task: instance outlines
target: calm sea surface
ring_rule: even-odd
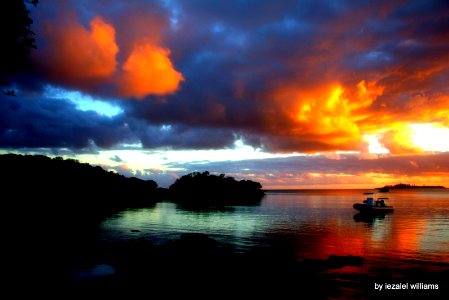
[[[422,267],[434,268],[442,263],[449,263],[449,189],[413,189],[409,190],[393,190],[388,193],[378,193],[377,196],[388,197],[388,205],[393,205],[395,209],[394,213],[372,218],[359,218],[358,212],[352,207],[354,203],[363,201],[366,190],[316,190],[268,191],[259,206],[239,207],[229,207],[225,209],[205,211],[185,210],[170,202],[161,202],[150,208],[124,211],[104,221],[101,228],[101,238],[103,243],[131,240],[143,238],[154,244],[161,244],[174,239],[178,239],[182,233],[192,232],[203,233],[220,242],[234,247],[235,251],[243,252],[256,247],[269,247],[275,245],[282,245],[300,261],[307,258],[316,259],[325,259],[330,255],[357,255],[367,259],[367,266],[374,266],[387,261],[392,267],[411,266],[417,264]]]

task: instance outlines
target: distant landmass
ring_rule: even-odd
[[[399,184],[391,185],[386,185],[383,187],[377,188],[375,189],[379,189],[381,191],[387,191],[391,189],[419,189],[426,188],[441,189],[445,189],[446,187],[439,185],[416,185],[400,183]]]

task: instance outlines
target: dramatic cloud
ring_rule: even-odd
[[[99,147],[106,148],[115,146],[120,142],[132,142],[134,138],[128,129],[123,115],[118,115],[115,119],[99,115],[92,111],[83,111],[76,109],[75,105],[66,99],[17,99],[0,95],[0,145],[5,148],[40,147],[69,148],[80,149],[90,147],[92,142]]]
[[[144,44],[136,44],[133,50],[122,67],[124,72],[119,82],[121,95],[125,97],[133,97],[142,98],[150,94],[159,95],[169,94],[177,90],[183,78],[182,74],[175,70],[169,58],[169,50],[146,43]]]
[[[44,31],[45,37],[50,40],[47,47],[44,49],[47,59],[44,64],[48,67],[52,78],[70,85],[78,84],[83,85],[88,85],[94,82],[109,80],[112,75],[116,72],[117,64],[116,56],[119,50],[115,40],[115,30],[113,26],[107,23],[100,17],[93,18],[90,22],[90,30],[84,27],[76,21],[75,17],[70,16],[60,24],[48,23]]]
[[[296,87],[285,87],[275,91],[273,97],[276,101],[285,118],[289,120],[289,128],[282,124],[278,128],[272,123],[273,135],[279,133],[293,137],[299,142],[290,145],[288,150],[294,151],[299,148],[308,149],[301,144],[309,143],[312,151],[316,151],[318,147],[322,149],[356,150],[360,149],[361,137],[365,130],[363,124],[370,115],[367,110],[378,96],[382,94],[384,88],[376,86],[375,82],[367,83],[362,79],[355,88],[345,90],[341,85],[336,84],[321,88],[304,90]]]
[[[237,4],[221,2],[211,5],[204,1],[155,3],[151,2],[128,3],[119,9],[101,4],[91,4],[70,1],[58,7],[60,14],[47,16],[41,12],[38,22],[43,29],[44,47],[39,59],[52,70],[52,78],[55,82],[97,93],[144,100],[130,102],[127,112],[133,117],[157,126],[174,125],[201,131],[203,127],[230,130],[257,146],[272,151],[288,151],[308,152],[346,150],[360,150],[368,136],[373,136],[392,153],[421,152],[404,133],[410,123],[436,123],[446,126],[449,122],[447,104],[449,65],[449,47],[446,41],[448,4],[436,1],[426,5],[420,2],[400,3],[379,2],[375,7],[365,3],[341,1],[332,5],[324,1],[303,1],[282,3],[245,1]]]
[[[0,95],[0,147],[7,148],[43,147],[48,148],[67,148],[79,151],[95,146],[103,149],[112,148],[119,148],[124,144],[139,144],[146,148],[162,148],[169,149],[173,148],[190,149],[201,147],[211,149],[217,149],[233,143],[235,136],[231,130],[219,129],[209,129],[205,128],[197,129],[181,126],[148,126],[145,122],[128,117],[122,113],[110,117],[91,110],[80,110],[70,99],[60,98],[48,99],[44,98],[34,99],[17,98]]]
[[[136,26],[144,26],[156,27],[150,22],[129,21],[124,23],[136,32],[127,32],[122,27],[119,33],[128,36],[117,38],[115,23],[119,20],[113,20],[106,22],[102,16],[96,15],[89,22],[89,27],[84,26],[78,19],[76,12],[63,11],[60,17],[53,18],[48,20],[44,18],[41,22],[40,31],[44,40],[42,48],[36,55],[37,64],[41,66],[53,82],[70,87],[107,95],[141,99],[149,95],[164,95],[174,93],[179,87],[184,78],[181,73],[176,70],[170,58],[170,49],[162,47],[158,32],[149,34]],[[140,15],[141,20],[145,20],[146,15]],[[128,43],[122,45],[118,42]]]
[[[120,148],[125,144],[138,144],[144,149],[209,149],[232,148],[236,140],[270,153],[299,153],[331,155],[343,151],[357,152],[358,157],[369,158],[380,154],[394,158],[436,154],[449,150],[449,125],[449,3],[445,1],[378,1],[374,4],[366,1],[213,1],[86,1],[66,0],[40,3],[37,8],[32,10],[38,47],[32,54],[37,67],[34,71],[19,78],[16,84],[23,98],[2,100],[2,146],[7,147],[63,147],[80,149],[92,142],[103,150]],[[81,92],[95,99],[113,102],[120,114],[107,117],[88,110],[81,111],[74,101],[48,95],[48,85],[57,90]],[[352,172],[313,172],[313,166],[306,165],[310,172],[304,172],[294,180],[329,181],[332,175],[343,183],[356,180],[346,175]],[[347,159],[338,162],[353,166],[352,160]],[[330,168],[334,161],[321,159]],[[372,164],[367,160],[361,160],[360,165]],[[279,173],[275,174],[281,178],[290,178]]]
[[[428,35],[443,36],[446,5],[439,3],[432,9],[426,9],[426,16],[417,20],[407,10],[418,11],[421,7],[413,3],[408,6],[380,3],[377,8],[354,2],[333,6],[323,3],[314,4],[306,1],[299,4],[285,3],[265,12],[266,5],[254,6],[242,4],[239,11],[243,13],[250,8],[260,10],[256,17],[243,20],[235,12],[231,13],[233,5],[218,5],[213,8],[202,2],[190,2],[181,7],[176,28],[168,33],[167,42],[180,58],[179,63],[186,81],[182,90],[162,102],[148,104],[132,103],[130,111],[135,117],[163,124],[179,124],[196,127],[200,126],[230,128],[255,146],[274,151],[293,151],[306,152],[348,150],[357,151],[364,147],[366,136],[373,136],[393,153],[411,153],[424,150],[412,143],[411,138],[399,137],[406,130],[413,130],[409,123],[438,123],[444,125],[448,123],[446,103],[448,88],[443,83],[449,76],[443,49],[447,47],[439,38],[431,39]],[[417,33],[419,27],[414,22],[430,27],[427,36]],[[282,15],[280,11],[289,11],[288,16]],[[430,16],[437,21],[428,23]],[[197,21],[202,20],[201,27]]]

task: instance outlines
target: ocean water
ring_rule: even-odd
[[[161,202],[150,208],[123,211],[105,220],[101,226],[101,239],[104,244],[140,239],[144,239],[156,245],[179,239],[182,233],[202,233],[242,253],[258,248],[281,247],[280,255],[291,255],[299,262],[309,259],[326,259],[331,255],[344,256],[348,255],[359,256],[365,259],[363,266],[357,267],[346,267],[335,271],[344,274],[362,274],[366,276],[375,276],[376,280],[392,278],[399,282],[407,281],[407,276],[418,270],[437,274],[441,270],[449,271],[449,189],[428,189],[392,190],[387,193],[377,193],[377,197],[388,197],[387,205],[392,205],[396,210],[392,213],[371,217],[361,217],[353,207],[353,203],[361,203],[366,197],[363,193],[370,190],[307,190],[269,191],[258,206],[237,206],[201,211],[184,209],[171,202]],[[429,283],[435,282],[435,277],[429,277]]]
[[[123,211],[104,221],[102,225],[102,241],[130,240],[142,237],[156,244],[179,238],[182,233],[192,232],[205,234],[223,243],[231,244],[238,251],[244,251],[254,247],[267,246],[279,240],[289,244],[298,260],[306,258],[324,259],[331,255],[355,255],[376,260],[391,258],[399,260],[417,260],[441,262],[449,262],[449,189],[427,189],[393,190],[387,193],[377,193],[376,196],[389,197],[387,204],[394,206],[395,212],[374,217],[361,217],[352,205],[365,199],[363,194],[366,190],[307,190],[269,191],[258,206],[237,206],[208,210],[185,210],[170,202],[161,202],[150,208]]]

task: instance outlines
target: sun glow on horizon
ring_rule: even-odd
[[[414,145],[426,151],[437,152],[444,152],[449,151],[449,128],[440,125],[435,123],[425,123],[423,124],[411,124],[410,126],[412,130],[411,138]]]
[[[449,128],[437,123],[402,123],[398,124],[394,124],[381,130],[374,134],[367,134],[363,135],[363,139],[368,143],[368,152],[374,154],[394,154],[399,155],[428,152],[445,152],[449,151]]]

